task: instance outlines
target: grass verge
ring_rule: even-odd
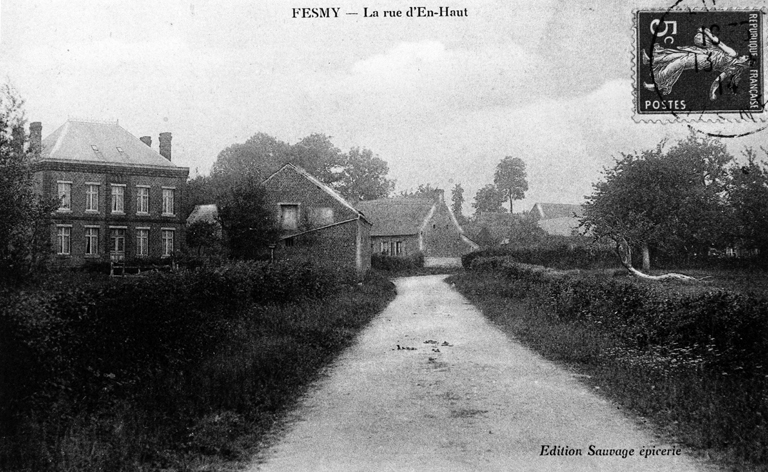
[[[651,419],[662,435],[674,437],[683,444],[727,469],[737,471],[768,471],[768,379],[760,364],[748,372],[724,368],[699,353],[692,355],[691,349],[648,345],[641,348],[603,328],[600,324],[581,317],[563,318],[557,315],[543,299],[537,284],[520,277],[511,277],[490,271],[469,271],[451,276],[446,282],[451,283],[501,329],[551,360],[558,362],[589,376],[588,382],[610,399],[642,417]]]

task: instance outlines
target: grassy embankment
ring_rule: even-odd
[[[331,360],[353,341],[354,337],[394,296],[394,285],[374,273],[360,286],[349,274],[321,267],[254,264],[238,264],[227,268],[205,269],[177,274],[157,274],[139,278],[91,281],[76,288],[70,283],[2,294],[0,309],[0,471],[91,470],[130,471],[153,470],[231,470],[252,458],[290,407]]]
[[[499,327],[546,357],[589,376],[587,381],[599,392],[643,418],[650,418],[661,434],[668,435],[731,470],[746,471],[768,471],[768,302],[760,291],[757,295],[748,289],[734,290],[739,277],[725,277],[726,291],[712,284],[648,283],[628,278],[580,274],[564,276],[534,270],[502,257],[475,260],[471,270],[447,279]]]

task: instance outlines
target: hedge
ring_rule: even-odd
[[[62,397],[78,398],[80,403],[106,397],[98,392],[112,391],[118,396],[130,394],[142,378],[162,369],[195,362],[204,357],[216,344],[228,319],[250,305],[283,304],[307,298],[323,298],[344,285],[355,283],[355,274],[341,269],[307,264],[298,265],[241,262],[217,268],[204,268],[176,273],[150,273],[136,278],[114,279],[82,289],[23,291],[0,293],[0,356],[3,360],[0,370],[0,424],[14,412],[45,407]]]
[[[399,271],[423,268],[424,266],[424,255],[420,251],[414,254],[406,256],[393,256],[377,253],[372,255],[371,264],[374,269],[389,271]]]
[[[747,372],[768,364],[768,300],[757,296],[718,290],[676,290],[668,285],[640,283],[636,281],[598,276],[585,276],[575,271],[565,272],[520,263],[511,258],[497,257],[474,258],[470,268],[475,271],[491,271],[495,274],[524,284],[518,291],[548,307],[553,315],[566,322],[586,323],[597,329],[608,331],[616,335],[628,345],[641,349],[653,346],[664,348],[684,348],[693,355],[706,358],[711,365],[726,366]]]

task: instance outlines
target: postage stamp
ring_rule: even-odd
[[[634,92],[635,96],[635,119],[641,121],[763,121],[768,119],[766,107],[764,66],[765,58],[765,13],[762,9],[734,10],[714,10],[659,11],[641,10],[635,12],[635,27],[636,31]]]

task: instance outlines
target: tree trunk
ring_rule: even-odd
[[[513,212],[513,198],[510,190],[509,202],[510,204],[510,214],[514,213]]]
[[[641,247],[642,253],[642,270],[646,272],[650,271],[650,257],[648,244],[647,242],[643,242]]]
[[[693,281],[697,280],[696,278],[682,274],[672,273],[655,276],[649,275],[635,269],[632,265],[632,255],[631,248],[627,241],[623,238],[615,239],[616,245],[616,252],[623,266],[634,276],[648,280],[668,280],[670,279],[686,281]],[[645,248],[648,246],[644,244],[643,247]],[[645,253],[644,255],[644,263],[645,261]]]

